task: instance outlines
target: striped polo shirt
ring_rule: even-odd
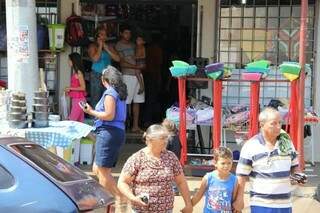
[[[291,201],[291,193],[290,172],[292,168],[298,166],[298,160],[296,152],[292,144],[292,151],[286,154],[280,153],[279,146],[279,141],[277,141],[273,150],[269,150],[265,145],[264,139],[260,133],[245,143],[241,151],[240,157],[236,172],[238,176],[248,176],[250,185],[250,206],[259,206],[271,208],[288,208],[292,206]]]

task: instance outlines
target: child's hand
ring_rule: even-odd
[[[233,211],[236,211],[241,212],[241,211],[244,207],[244,202],[243,198],[241,199],[239,198],[235,200],[232,205],[233,209]]]
[[[139,94],[139,95],[143,93],[144,92],[144,88],[142,87],[140,87],[137,94]]]
[[[179,210],[183,213],[192,213],[193,211],[193,206],[191,205],[186,205],[183,209]]]

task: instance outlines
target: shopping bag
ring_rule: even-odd
[[[60,107],[61,111],[59,112],[62,112],[62,116],[61,114],[63,120],[69,119],[68,118],[68,109],[67,102],[65,94],[63,94],[60,99]]]

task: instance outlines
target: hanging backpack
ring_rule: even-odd
[[[67,18],[66,23],[66,42],[71,46],[84,46],[88,45],[89,41],[89,40],[85,31],[82,18],[79,16],[72,14],[71,16]]]

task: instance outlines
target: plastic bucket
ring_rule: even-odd
[[[48,25],[49,38],[49,42],[50,48],[51,50],[62,49],[63,49],[64,45],[64,39],[65,25],[63,24],[52,24]]]

